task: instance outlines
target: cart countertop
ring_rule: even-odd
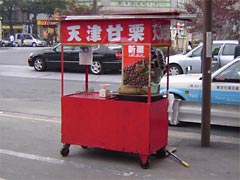
[[[91,92],[87,93],[78,93],[66,95],[65,96],[69,97],[78,98],[93,99],[102,99],[100,100],[113,99],[117,97],[114,95],[107,96],[106,98],[104,97],[100,97],[98,92]]]
[[[64,97],[78,98],[81,99],[88,99],[105,100],[113,100],[128,101],[143,102],[147,102],[148,95],[140,95],[122,94],[110,94],[109,96],[105,97],[100,97],[98,92],[91,92],[87,93],[78,93],[66,95]],[[165,99],[162,95],[158,94],[152,94],[151,97],[151,101],[153,102],[161,99]]]

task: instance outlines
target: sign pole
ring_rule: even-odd
[[[208,147],[210,144],[210,138],[211,118],[210,120],[211,114],[211,71],[212,51],[212,4],[212,0],[204,0],[204,23],[203,32],[204,32],[203,39],[203,44],[202,65],[203,69],[202,74],[203,72],[202,91],[202,117],[201,122],[202,120],[201,127],[201,143],[202,147]]]

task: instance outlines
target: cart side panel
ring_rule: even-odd
[[[153,102],[151,105],[151,112],[150,131],[150,151],[153,152],[157,151],[166,146],[167,146],[168,140],[168,114],[167,110],[168,106],[168,102],[167,98],[159,101]]]
[[[62,96],[62,142],[68,144],[73,144],[91,147],[97,147],[105,149],[138,153],[145,154],[149,154],[149,139],[150,105],[146,103],[132,102],[112,100],[108,100],[99,98],[87,98],[74,95],[72,96]]]

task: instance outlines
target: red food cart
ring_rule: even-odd
[[[68,156],[70,145],[79,145],[84,148],[89,147],[93,147],[117,151],[139,154],[141,168],[148,168],[149,164],[149,156],[155,154],[158,156],[164,156],[166,147],[168,142],[168,99],[159,95],[152,81],[152,65],[151,50],[153,46],[165,46],[169,48],[171,46],[170,31],[170,20],[169,16],[164,16],[154,15],[150,16],[134,15],[106,15],[102,16],[71,16],[61,20],[61,40],[62,46],[68,45],[89,46],[96,44],[121,44],[123,57],[122,80],[118,93],[111,94],[105,88],[102,95],[98,92],[90,92],[88,88],[88,67],[86,64],[85,83],[85,91],[80,93],[64,94],[64,53],[62,48],[62,84],[61,109],[62,115],[61,140],[64,145],[61,151],[61,156]]]

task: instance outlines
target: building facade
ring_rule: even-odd
[[[22,31],[27,24],[29,24],[28,18],[26,13],[22,12],[19,8],[15,10],[12,15],[13,29],[13,33],[22,32]],[[4,19],[2,19],[2,37],[4,38],[8,38],[12,30],[10,28],[9,22]]]
[[[190,0],[101,0],[103,7],[101,10],[102,12],[107,13],[130,13],[149,12],[159,12],[178,11],[184,11],[184,4],[190,2]]]

